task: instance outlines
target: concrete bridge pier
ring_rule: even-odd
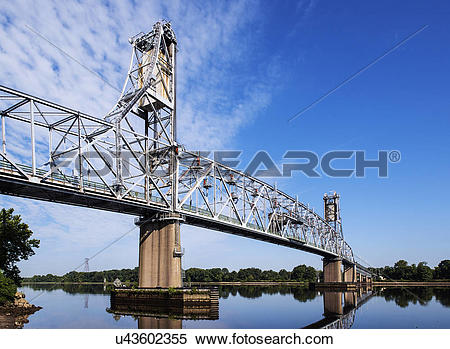
[[[362,276],[361,274],[357,272],[356,275],[356,281],[357,283],[361,283],[362,281]]]
[[[326,283],[338,282],[342,282],[342,271],[341,273],[342,265],[342,259],[340,258],[323,258],[323,278],[324,278],[323,282]]]
[[[175,214],[162,214],[148,220],[144,219],[137,223],[140,227],[139,260],[139,287],[143,287],[150,288],[155,287],[172,288],[182,287],[181,262],[181,257],[183,253],[180,241],[180,223],[182,216]]]
[[[346,264],[344,264],[344,270],[343,274],[344,282],[351,282],[353,283],[357,281],[356,265]]]

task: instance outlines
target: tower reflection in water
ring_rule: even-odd
[[[350,291],[328,290],[319,291],[309,290],[304,288],[296,289],[297,288],[241,286],[221,287],[220,290],[221,298],[227,298],[229,294],[234,295],[238,294],[246,298],[258,298],[265,294],[293,294],[294,298],[303,302],[307,299],[313,299],[318,296],[321,296],[323,301],[323,318],[305,327],[311,329],[347,329],[352,327],[354,322],[357,309],[369,300],[375,294],[369,285]],[[171,306],[161,307],[150,307],[143,305],[117,306],[107,309],[108,312],[112,313],[114,318],[118,320],[122,316],[132,316],[137,319],[139,329],[182,329],[183,324],[183,320],[210,320],[214,321],[219,319],[219,302],[199,307],[175,307]]]
[[[140,316],[138,320],[138,328],[141,329],[182,329],[182,319],[164,318],[159,318]]]

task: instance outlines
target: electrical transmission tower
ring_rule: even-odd
[[[84,272],[89,272],[89,258],[85,258],[84,267]]]

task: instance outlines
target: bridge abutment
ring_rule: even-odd
[[[156,287],[173,288],[182,287],[181,262],[182,251],[180,240],[180,221],[182,220],[181,215],[171,214],[169,215],[160,215],[156,218],[151,220],[142,222],[140,226],[139,261],[139,287],[144,287],[149,288]]]

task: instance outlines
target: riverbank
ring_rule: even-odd
[[[252,281],[250,282],[241,281],[237,282],[190,282],[185,284],[193,286],[209,285],[213,286],[214,285],[220,285],[241,286],[275,286],[279,285],[294,286],[308,286],[308,282],[281,281]]]
[[[185,287],[196,286],[272,286],[276,286],[280,285],[289,286],[308,286],[310,282],[282,281],[235,281],[233,282],[185,282]],[[450,287],[450,281],[435,281],[427,282],[405,281],[374,281],[370,284],[373,286],[389,286],[393,287],[410,286],[441,286]],[[23,285],[101,285],[112,286],[113,282],[102,283],[104,282],[27,282],[22,282]],[[133,282],[128,286],[130,287],[134,286],[137,287],[137,283]]]
[[[387,286],[394,287],[399,286],[397,287],[406,286],[411,286],[415,287],[417,286],[430,287],[434,287],[441,286],[450,287],[450,281],[438,281],[426,282],[404,281],[376,281],[372,282],[373,287],[374,286]]]
[[[25,296],[22,292],[17,292],[15,296],[14,302],[6,305],[0,306],[0,329],[18,329],[23,328],[24,324],[29,322],[28,317],[43,308],[29,303],[25,300]]]
[[[185,286],[190,286],[212,285],[210,286],[219,285],[223,285],[246,286],[263,286],[280,285],[303,286],[307,286],[309,282],[284,281],[253,281],[249,282],[239,281],[234,282],[185,282]],[[22,282],[22,285],[113,285],[113,282],[107,282],[106,284],[102,282],[47,282]],[[137,283],[132,282],[129,286],[136,286],[137,288]]]

